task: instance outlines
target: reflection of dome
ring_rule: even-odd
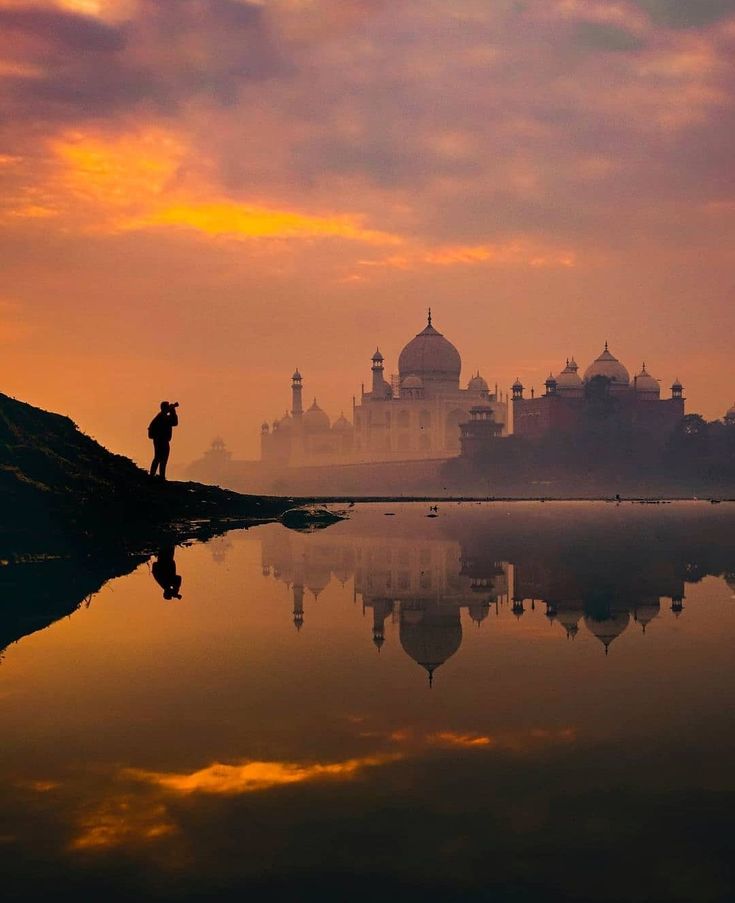
[[[407,344],[400,354],[398,365],[402,380],[411,375],[418,376],[425,380],[442,381],[458,383],[461,369],[461,358],[456,348],[431,325],[430,314],[427,327]]]
[[[584,376],[584,381],[588,382],[593,378],[597,376],[602,376],[608,378],[615,386],[625,386],[629,385],[630,379],[627,369],[609,352],[607,342],[602,353],[586,370]]]
[[[735,402],[727,411],[724,416],[724,420],[735,422]]]
[[[325,431],[330,429],[330,423],[328,415],[319,407],[315,398],[311,406],[303,416],[303,424],[305,431],[310,432]]]
[[[566,362],[565,368],[560,372],[556,378],[556,384],[557,392],[562,394],[581,390],[583,385],[578,373],[578,366],[573,358]]]
[[[462,630],[458,611],[443,613],[436,610],[418,610],[414,609],[401,612],[399,635],[402,648],[411,658],[428,671],[430,686],[434,670],[446,661],[459,649],[462,639]]]
[[[660,394],[660,387],[658,381],[646,371],[646,367],[644,363],[640,372],[634,379],[634,385],[636,392],[640,394],[644,397],[652,397],[659,398]]]
[[[468,611],[472,620],[479,626],[482,621],[488,617],[490,605],[489,601],[485,599],[486,600],[473,600],[468,606]]]
[[[598,619],[590,615],[586,614],[584,618],[585,624],[592,634],[596,636],[605,646],[606,652],[613,640],[625,630],[629,622],[629,614],[626,610],[622,612],[613,612],[609,617],[602,619]]]
[[[726,583],[731,590],[735,593],[735,572],[727,572],[724,576]]]
[[[659,615],[660,611],[660,603],[658,599],[653,599],[646,601],[641,604],[636,606],[634,613],[634,618],[641,626],[644,633],[647,626],[653,619]]]
[[[339,418],[335,422],[331,428],[335,431],[342,432],[352,430],[352,425],[348,419],[341,413]]]
[[[579,610],[560,609],[557,613],[557,619],[564,628],[568,637],[574,638],[578,632],[578,622],[581,614]]]
[[[423,381],[418,376],[412,375],[407,377],[402,381],[401,386],[402,389],[417,389],[423,387]]]
[[[488,392],[489,387],[485,379],[478,373],[471,378],[468,383],[467,390],[475,392]]]

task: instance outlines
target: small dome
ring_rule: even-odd
[[[522,383],[521,383],[519,378],[518,377],[514,383],[513,382],[512,389],[517,390],[521,390],[524,388]]]
[[[377,363],[378,362],[383,362],[384,359],[381,353],[377,347],[376,350],[372,357],[372,361]]]
[[[459,353],[453,344],[443,337],[431,324],[431,316],[429,315],[428,325],[407,344],[400,353],[398,364],[399,372],[402,379],[415,374],[426,380],[458,383],[461,369],[461,359]]]
[[[467,390],[475,392],[487,392],[489,388],[488,384],[484,378],[478,372],[468,381]]]
[[[328,415],[319,407],[315,398],[311,406],[303,416],[303,421],[304,429],[308,432],[312,432],[325,431],[330,429],[330,421]]]
[[[291,429],[293,423],[293,419],[287,411],[282,418],[277,422],[277,428],[274,423],[274,428],[281,430],[286,430]]]
[[[600,355],[586,370],[584,376],[584,381],[588,382],[595,377],[602,376],[610,380],[610,382],[616,386],[628,386],[630,382],[630,376],[623,364],[609,352],[607,343],[606,341],[604,350]]]
[[[264,421],[261,426],[261,432],[265,433],[269,432],[270,427],[269,426],[268,422]]]
[[[417,389],[423,387],[423,383],[422,379],[417,376],[413,375],[405,378],[401,383],[401,389]]]
[[[332,427],[333,431],[343,432],[351,430],[353,429],[351,422],[341,413],[339,418],[335,422]]]
[[[556,377],[557,390],[562,393],[581,389],[583,385],[582,381],[578,374],[578,366],[573,358],[567,360],[565,367]]]
[[[299,381],[303,378],[302,377],[298,369],[298,367],[294,372],[292,376],[292,380],[295,381]]]
[[[634,382],[634,386],[637,393],[648,396],[655,396],[657,399],[660,395],[660,389],[659,382],[647,372],[644,362],[640,373],[636,375]]]

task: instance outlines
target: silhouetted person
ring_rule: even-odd
[[[153,441],[154,449],[154,456],[150,470],[151,477],[155,477],[157,469],[161,480],[166,480],[166,467],[170,452],[170,444],[173,428],[179,424],[176,410],[178,402],[170,404],[166,401],[161,401],[160,411],[152,420],[148,429],[148,436]]]
[[[163,598],[169,600],[174,598],[179,599],[183,598],[179,592],[182,582],[182,577],[177,574],[174,556],[175,546],[165,546],[159,550],[156,561],[152,564],[152,573],[155,580],[163,588]]]

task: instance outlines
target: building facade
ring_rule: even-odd
[[[686,412],[682,386],[677,378],[672,385],[670,398],[661,398],[660,382],[648,372],[644,363],[639,373],[631,379],[628,369],[610,352],[606,341],[603,352],[589,365],[581,378],[575,360],[568,360],[563,370],[556,377],[552,374],[545,380],[545,394],[529,398],[524,396],[525,388],[517,379],[512,388],[513,428],[514,435],[530,439],[538,439],[552,432],[572,433],[579,429],[590,404],[608,398],[618,413],[637,433],[663,440],[673,431]]]
[[[470,411],[477,406],[489,409],[501,435],[507,434],[507,401],[477,371],[462,389],[460,382],[462,364],[459,352],[433,325],[430,310],[427,325],[401,351],[398,361],[398,373],[386,380],[384,357],[377,348],[372,357],[370,390],[362,388],[359,398],[353,398],[352,422],[342,415],[333,423],[315,400],[307,410],[302,409],[303,379],[298,369],[292,376],[292,410],[271,423],[264,423],[261,429],[261,461],[293,467],[333,463],[340,464],[454,458],[460,451],[461,424],[470,419]]]

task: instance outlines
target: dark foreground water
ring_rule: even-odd
[[[234,533],[206,544],[166,551],[84,601],[74,614],[7,647],[0,665],[0,896],[6,899],[185,899],[598,901],[729,901],[735,899],[735,667],[735,505],[441,504],[434,519],[424,505],[355,507],[348,522],[308,536],[273,524]],[[183,598],[165,599],[157,579],[176,590]]]

